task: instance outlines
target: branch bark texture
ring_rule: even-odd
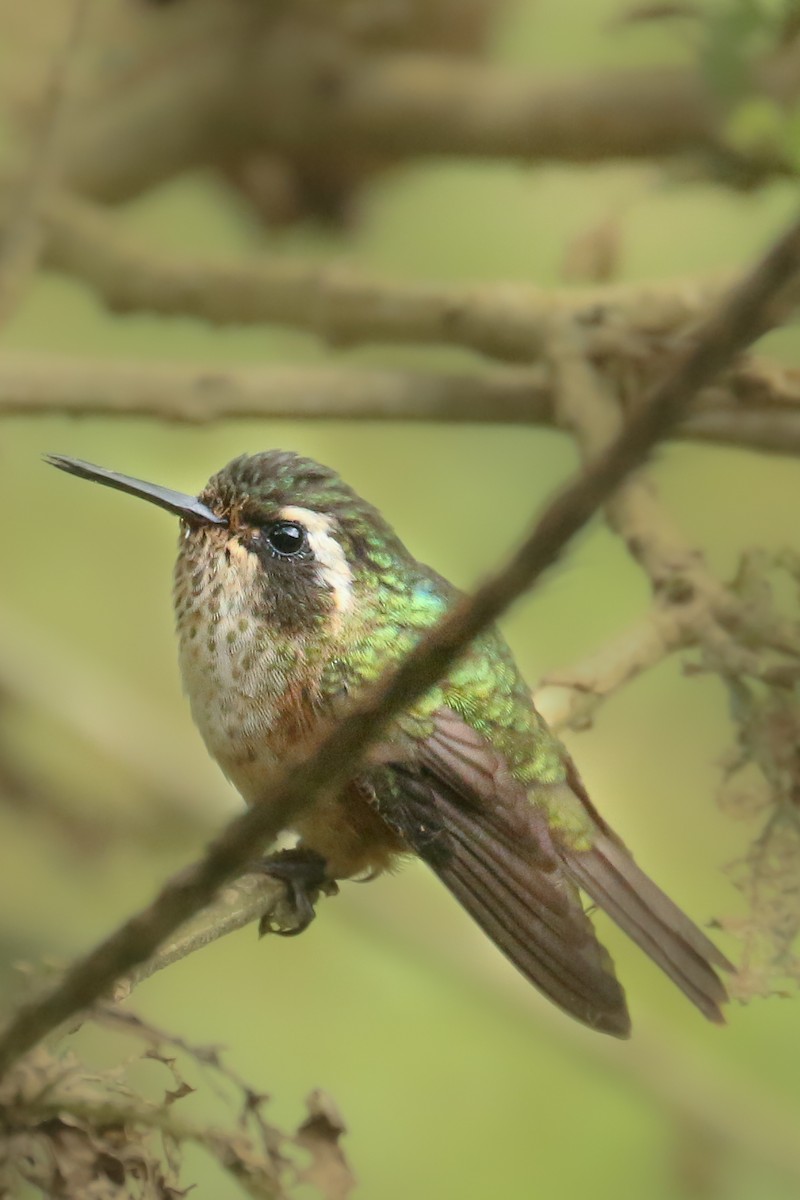
[[[103,362],[63,355],[0,353],[0,416],[30,417],[60,414],[109,417],[124,416],[191,424],[243,419],[416,421],[532,425],[567,431],[569,427],[552,368],[545,362],[525,367],[502,367],[455,372],[356,368],[352,366],[207,367],[170,363]],[[800,455],[800,379],[796,370],[745,359],[697,396],[693,409],[671,435],[684,440],[715,443],[785,455]],[[581,395],[581,404],[594,405],[603,374],[590,371],[597,384]]]
[[[48,265],[86,284],[114,312],[144,311],[166,315],[193,316],[215,325],[272,323],[306,331],[337,347],[379,342],[454,345],[503,362],[530,364],[544,353],[554,313],[583,323],[590,332],[587,349],[607,355],[617,347],[622,336],[632,343],[637,339],[681,332],[719,300],[730,280],[716,278],[653,284],[616,285],[558,292],[521,284],[486,284],[473,287],[390,281],[348,269],[295,260],[215,261],[152,252],[122,232],[114,219],[95,206],[62,194],[48,207]]]

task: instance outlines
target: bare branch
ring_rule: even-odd
[[[0,355],[0,416],[78,415],[130,416],[196,424],[261,417],[301,420],[392,420],[533,425],[562,429],[565,423],[557,416],[552,375],[546,364],[454,373],[344,367],[275,366],[263,367],[192,366],[174,363],[105,362],[60,355],[9,353]],[[673,433],[682,440],[717,443],[785,455],[800,455],[800,387],[797,370],[747,359],[698,395],[694,409]]]
[[[538,358],[546,347],[554,313],[580,321],[587,329],[587,351],[607,356],[642,351],[642,340],[681,333],[719,300],[730,280],[723,277],[553,290],[521,284],[442,285],[386,281],[345,268],[295,260],[207,260],[152,251],[122,231],[118,222],[97,206],[62,193],[52,197],[43,214],[48,227],[47,265],[84,283],[114,312],[142,311],[199,318],[217,325],[274,323],[306,331],[340,347],[371,342],[456,345],[507,362],[530,363]],[[0,223],[6,220],[8,185],[0,181]]]
[[[725,141],[726,104],[698,70],[663,68],[549,77],[534,69],[510,69],[477,62],[492,16],[485,4],[477,35],[462,35],[471,22],[451,3],[454,19],[419,17],[420,10],[443,8],[430,2],[400,6],[385,20],[353,19],[348,6],[333,5],[311,19],[304,5],[267,12],[249,3],[194,3],[192,11],[175,5],[166,20],[153,23],[145,6],[104,13],[81,92],[81,120],[71,132],[65,158],[66,180],[76,191],[117,202],[193,167],[229,163],[234,155],[265,155],[292,164],[320,163],[345,176],[351,167],[356,183],[388,162],[427,155],[500,159],[529,163],[545,161],[592,162],[619,159],[659,160],[679,155],[728,162],[736,157]],[[760,91],[777,98],[791,88],[792,63],[771,64],[756,81]],[[763,174],[782,169],[778,155],[775,162],[759,163]]]
[[[745,356],[739,360],[734,369],[723,376],[723,393],[719,400],[723,405],[733,397],[738,407],[751,407],[760,411],[771,408],[795,412],[800,411],[800,368],[786,365],[754,356]],[[714,391],[712,387],[707,394],[710,401]]]
[[[656,602],[647,617],[576,669],[548,675],[534,696],[544,718],[581,728],[589,724],[600,700],[677,650],[703,642],[718,619],[730,616],[737,606],[735,600],[705,566],[701,553],[689,545],[660,501],[655,485],[642,471],[629,475],[606,505],[606,521],[649,577]],[[555,322],[550,350],[559,423],[573,433],[584,461],[594,460],[623,429],[625,419],[611,380],[604,378],[585,357],[581,330],[572,323]]]
[[[688,644],[687,629],[679,610],[656,603],[647,615],[596,652],[573,667],[549,672],[539,683],[533,693],[534,703],[550,727],[557,730],[565,728],[584,729],[590,726],[597,707],[615,692],[675,652]]]
[[[686,1088],[686,1079],[693,1079],[698,1065],[685,1060],[685,1054],[664,1032],[642,1031],[626,1055],[610,1050],[605,1042],[562,1020],[543,1002],[537,1009],[537,1020],[567,1053],[577,1053],[624,1080],[671,1115],[703,1129],[708,1128],[726,1144],[739,1147],[749,1155],[788,1170],[793,1177],[800,1178],[800,1157],[791,1117],[777,1109],[765,1096],[753,1097],[751,1082],[725,1077],[705,1063],[698,1075],[697,1087]],[[114,992],[116,1000],[126,997],[131,989],[157,971],[217,939],[257,919],[276,902],[283,899],[280,888],[269,877],[254,875],[242,878],[223,890],[217,900],[130,977],[121,981]],[[430,964],[436,971],[457,974],[460,986],[474,987],[506,1002],[512,1014],[529,1020],[529,1003],[520,1004],[520,994],[507,972],[490,973],[469,954],[462,955],[449,942],[443,951],[430,932],[416,931],[413,943],[401,926],[395,911],[381,911],[376,922],[373,900],[367,906],[350,898],[346,914],[363,931],[385,943],[387,938],[396,943],[399,953],[416,960],[432,956]],[[559,716],[559,707],[548,703],[558,695],[547,686],[534,697],[549,721]],[[605,678],[611,674],[598,658],[594,676]]]
[[[743,447],[756,451],[782,455],[800,455],[800,412],[783,411],[773,408],[762,411],[721,408],[693,413],[685,428],[692,440]]]
[[[629,553],[648,575],[655,595],[664,603],[685,607],[701,593],[707,609],[731,607],[726,591],[704,566],[700,551],[689,545],[660,501],[654,483],[639,472],[627,478],[608,503],[606,513],[609,526],[623,541]],[[560,422],[571,430],[585,461],[593,461],[624,429],[625,418],[611,384],[602,378],[585,357],[580,332],[573,324],[560,323],[553,333],[551,356]]]
[[[114,989],[114,1000],[125,999],[137,985],[168,966],[257,920],[272,916],[280,925],[287,894],[282,883],[264,873],[254,873],[240,878],[221,890],[210,905],[203,909],[191,920],[177,929],[175,937],[161,945],[155,953],[118,982]]]
[[[44,215],[49,231],[47,265],[86,284],[115,313],[140,311],[194,317],[217,325],[270,323],[303,330],[339,347],[376,342],[452,345],[509,363],[530,364],[547,353],[554,320],[571,318],[583,328],[586,355],[601,364],[618,360],[646,361],[651,348],[657,348],[662,365],[669,361],[675,337],[683,334],[717,303],[731,283],[731,276],[557,289],[514,283],[455,285],[389,281],[342,267],[301,260],[207,260],[152,251],[122,231],[118,222],[98,207],[62,193],[52,197]],[[791,289],[763,313],[761,333],[783,320],[796,298]],[[0,176],[0,224],[4,219],[4,190]],[[761,369],[761,395],[769,372]]]
[[[259,417],[338,420],[411,420],[550,424],[551,394],[547,371],[542,368],[507,368],[469,373],[361,369],[353,367],[201,367],[178,364],[118,363],[62,356],[0,355],[0,414],[28,416],[51,413],[137,416],[200,424],[213,421]]]
[[[354,773],[368,744],[380,735],[392,718],[432,687],[482,629],[492,622],[551,566],[572,536],[588,522],[630,472],[642,465],[654,447],[683,416],[693,396],[762,330],[765,309],[800,269],[800,224],[797,220],[709,320],[666,377],[605,452],[552,501],[512,559],[471,596],[457,603],[396,668],[317,739],[304,756],[265,779],[263,799],[231,822],[211,844],[204,858],[166,883],[150,905],[133,916],[71,968],[49,993],[22,1006],[0,1037],[0,1074],[56,1026],[104,994],[120,977],[146,960],[169,935],[212,899],[221,885],[242,871],[258,851],[319,796],[335,793]]]
[[[116,203],[197,166],[226,168],[259,156],[290,173],[316,170],[321,181],[352,190],[391,162],[428,155],[500,159],[525,163],[654,160],[688,155],[702,170],[742,166],[752,180],[789,169],[779,153],[755,153],[753,163],[726,142],[726,123],[731,101],[713,92],[701,70],[660,68],[543,78],[537,70],[502,68],[467,59],[458,43],[463,20],[451,20],[445,37],[432,34],[436,23],[414,15],[423,5],[400,6],[384,24],[389,34],[361,33],[371,22],[350,20],[348,6],[326,6],[325,15],[310,20],[305,5],[268,11],[249,3],[195,3],[190,10],[174,5],[168,19],[155,25],[144,4],[102,13],[95,49],[82,80],[80,113],[64,149],[65,183],[85,195]],[[754,87],[777,102],[791,96],[798,69],[788,54],[760,69]],[[467,49],[474,55],[486,38],[481,32]]]
[[[247,112],[240,111],[243,126],[253,139],[295,151],[342,144],[383,155],[417,158],[424,155],[578,162],[594,162],[611,158],[659,158],[711,147],[719,134],[718,107],[701,77],[684,70],[658,69],[542,79],[529,70],[511,70],[424,54],[366,56],[337,64],[321,63],[315,73],[325,81],[315,97],[312,78],[298,78],[294,94],[283,75],[265,68],[271,51],[267,44],[246,96]],[[298,117],[288,129],[284,104]]]
[[[713,661],[722,676],[746,674],[763,679],[776,668],[765,660],[772,650],[796,659],[800,651],[797,629],[778,614],[764,611],[763,605],[750,603],[732,587],[725,586],[708,568],[701,552],[688,542],[663,505],[653,481],[641,471],[629,475],[605,507],[608,526],[622,539],[629,553],[649,577],[656,605],[635,644],[611,661],[611,673],[606,685],[612,688],[674,650],[690,646],[701,647],[705,661]],[[592,461],[620,433],[625,419],[611,381],[601,377],[583,353],[581,333],[574,325],[560,323],[554,330],[551,353],[560,420],[573,432],[585,460]],[[567,676],[554,681],[570,688],[571,702],[567,709],[574,721],[589,718],[598,696],[580,693],[585,677]],[[777,411],[782,416],[797,416],[787,408]]]

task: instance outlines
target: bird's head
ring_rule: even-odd
[[[246,603],[270,623],[290,630],[348,613],[379,584],[385,586],[402,575],[403,565],[411,561],[405,548],[378,511],[362,499],[331,469],[294,453],[276,450],[238,457],[213,476],[197,498],[63,456],[47,456],[50,463],[73,474],[137,496],[170,511],[182,519],[177,578],[186,602],[202,597],[212,604]]]

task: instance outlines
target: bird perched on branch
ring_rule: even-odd
[[[507,645],[495,628],[477,638],[443,680],[395,722],[341,794],[315,801],[296,820],[297,846],[268,856],[264,868],[287,883],[300,929],[312,919],[315,895],[336,881],[379,874],[410,853],[423,859],[479,925],[529,981],[566,1012],[596,1030],[622,1037],[631,1029],[624,993],[583,905],[582,890],[656,962],[708,1019],[719,1023],[726,991],[716,971],[731,965],[704,933],[641,871],[622,842],[595,809],[566,750],[537,713]],[[57,455],[48,460],[62,469],[142,497],[180,516],[181,528],[174,592],[182,676],[195,720],[211,754],[248,803],[261,801],[265,779],[319,727],[406,653],[459,595],[454,587],[411,555],[382,516],[328,468],[292,453],[273,451],[237,458],[214,476],[197,498]]]

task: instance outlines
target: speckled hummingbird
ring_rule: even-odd
[[[528,980],[564,1011],[596,1030],[622,1037],[631,1029],[624,992],[582,902],[581,891],[612,917],[711,1021],[721,1022],[726,992],[715,968],[730,969],[728,961],[703,932],[638,868],[628,850],[592,805],[571,757],[537,712],[506,643],[494,628],[478,637],[445,679],[397,720],[354,779],[338,797],[317,802],[296,821],[297,846],[268,856],[265,868],[287,882],[302,928],[310,920],[317,891],[336,881],[378,875],[411,853],[423,859],[478,924]],[[264,780],[279,762],[312,734],[319,719],[336,715],[344,699],[368,685],[405,654],[460,594],[444,578],[415,560],[380,513],[326,467],[290,452],[272,451],[237,458],[214,476],[196,498],[59,455],[48,461],[71,473],[137,495],[178,515],[182,519],[174,589],[181,671],[195,720],[209,751],[248,803],[260,800]]]

